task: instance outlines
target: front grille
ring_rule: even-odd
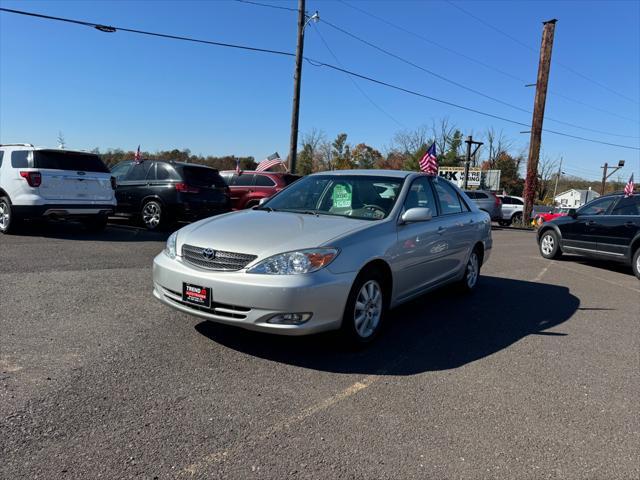
[[[235,271],[243,269],[258,256],[239,253],[214,250],[214,256],[208,259],[204,254],[205,248],[185,244],[182,247],[182,253],[184,261],[201,268],[209,270],[224,271]]]

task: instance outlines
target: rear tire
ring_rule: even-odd
[[[523,217],[521,212],[516,212],[518,213],[514,213],[511,219],[511,221],[510,223],[522,226],[522,219]]]
[[[14,214],[10,200],[6,197],[0,197],[0,233],[5,234],[11,234],[15,233],[20,222],[20,219]]]
[[[361,347],[372,342],[378,336],[388,309],[388,296],[391,292],[385,293],[385,283],[383,275],[377,270],[372,269],[361,272],[356,279],[349,294],[342,321],[341,335],[348,347],[355,348]]]
[[[144,203],[141,212],[141,219],[144,226],[151,231],[158,230],[163,227],[165,223],[167,223],[166,215],[161,204],[155,200],[151,200]]]
[[[543,257],[547,259],[555,259],[559,258],[562,254],[560,247],[559,237],[555,231],[551,229],[547,229],[549,230],[544,231],[540,238],[539,247],[540,252]]]
[[[632,258],[632,264],[631,264],[633,272],[638,279],[640,279],[640,247],[638,247],[635,252]]]

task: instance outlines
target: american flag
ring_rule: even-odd
[[[625,185],[624,192],[625,197],[629,197],[634,195],[634,188],[633,173],[632,173],[627,184]]]
[[[419,161],[420,170],[430,175],[437,175],[438,171],[438,164],[436,154],[436,147],[434,142],[428,149],[423,157]]]
[[[240,163],[240,159],[236,159],[236,168],[235,170],[237,175],[239,175],[241,174]]]
[[[135,164],[139,164],[143,161],[142,160],[140,149],[140,146],[139,144],[136,152],[134,156],[134,162]]]
[[[276,165],[283,165],[284,167],[284,162],[280,158],[279,154],[276,152],[269,156],[264,160],[260,162],[255,171],[266,171],[272,167]]]

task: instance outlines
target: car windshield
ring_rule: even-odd
[[[383,219],[388,216],[396,202],[399,193],[404,180],[399,178],[375,176],[355,175],[327,175],[308,176],[297,181],[267,202],[262,208],[269,209],[302,213],[332,215],[359,219],[378,220]]]

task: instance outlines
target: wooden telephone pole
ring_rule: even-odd
[[[300,96],[302,64],[303,60],[304,38],[304,31],[306,23],[305,0],[299,0],[298,13],[298,30],[297,37],[296,60],[294,75],[294,88],[291,126],[289,160],[289,168],[291,174],[295,173],[296,169],[298,134]]]
[[[527,224],[529,223],[533,207],[533,203],[537,187],[538,177],[538,166],[541,142],[541,138],[549,75],[556,19],[553,19],[542,23],[544,24],[541,46],[537,80],[532,123],[530,144],[524,193],[524,202],[523,221]]]

